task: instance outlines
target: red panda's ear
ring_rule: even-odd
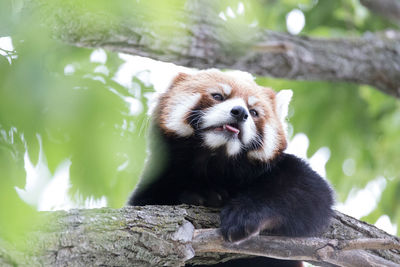
[[[277,114],[281,122],[284,123],[287,115],[288,115],[288,112],[289,104],[293,94],[292,90],[280,90],[276,95],[276,104]]]
[[[181,72],[177,74],[178,75],[173,78],[170,88],[171,87],[172,87],[177,84],[188,79],[190,76],[190,74],[185,73]]]

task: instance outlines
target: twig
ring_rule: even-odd
[[[2,51],[8,55],[6,56],[11,56],[9,57],[17,55],[16,51],[14,50],[12,51],[1,48],[0,47],[0,51]]]
[[[338,246],[336,246],[342,250],[352,250],[363,249],[378,250],[395,249],[400,250],[400,243],[385,239],[367,238],[361,238],[363,239],[345,240],[340,240]]]

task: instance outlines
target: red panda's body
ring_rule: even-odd
[[[166,204],[164,205],[188,204],[221,207],[221,231],[224,238],[231,242],[241,241],[264,230],[272,234],[291,236],[308,236],[318,234],[327,226],[332,215],[333,194],[328,184],[304,162],[296,157],[283,152],[287,144],[285,132],[285,117],[292,92],[285,91],[277,94],[269,88],[260,87],[251,80],[237,77],[213,70],[191,75],[179,73],[170,87],[160,98],[153,116],[153,125],[150,150],[150,157],[140,182],[129,201],[130,205]],[[235,266],[268,266],[265,259],[237,261]],[[293,266],[287,261],[278,261],[279,266]]]

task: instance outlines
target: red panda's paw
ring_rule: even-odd
[[[234,208],[227,206],[221,212],[220,219],[221,217],[221,223],[220,230],[221,228],[221,233],[225,241],[239,243],[251,237],[259,234],[260,228],[260,223],[257,214],[252,214],[245,210]]]

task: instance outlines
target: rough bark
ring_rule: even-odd
[[[400,25],[400,1],[398,0],[361,0],[360,2],[374,13],[378,14],[387,18]]]
[[[400,262],[400,240],[368,224],[337,212],[329,228],[320,238],[294,238],[267,236],[258,236],[239,244],[225,243],[216,229],[207,229],[218,227],[219,221],[218,210],[201,207],[182,206],[162,206],[128,207],[117,210],[108,208],[88,210],[78,210],[43,213],[46,223],[37,226],[37,230],[20,239],[27,249],[23,251],[4,241],[0,241],[0,266],[181,266],[189,262],[193,264],[214,263],[240,257],[249,257],[249,255],[259,255],[279,258],[305,260],[324,265],[334,264],[341,266],[398,266]]]
[[[254,74],[300,80],[323,80],[341,82],[350,82],[371,85],[388,94],[400,98],[400,32],[393,31],[343,39],[325,39],[297,36],[265,30],[242,23],[237,24],[226,22],[218,16],[220,11],[216,5],[217,1],[189,0],[184,8],[175,7],[173,11],[165,10],[161,17],[169,17],[165,20],[154,20],[143,8],[130,6],[129,16],[117,16],[107,10],[96,11],[69,1],[47,1],[41,0],[39,9],[45,25],[49,25],[55,37],[72,45],[84,47],[102,47],[113,51],[127,53],[175,63],[179,65],[203,69],[212,67],[244,70]]]

